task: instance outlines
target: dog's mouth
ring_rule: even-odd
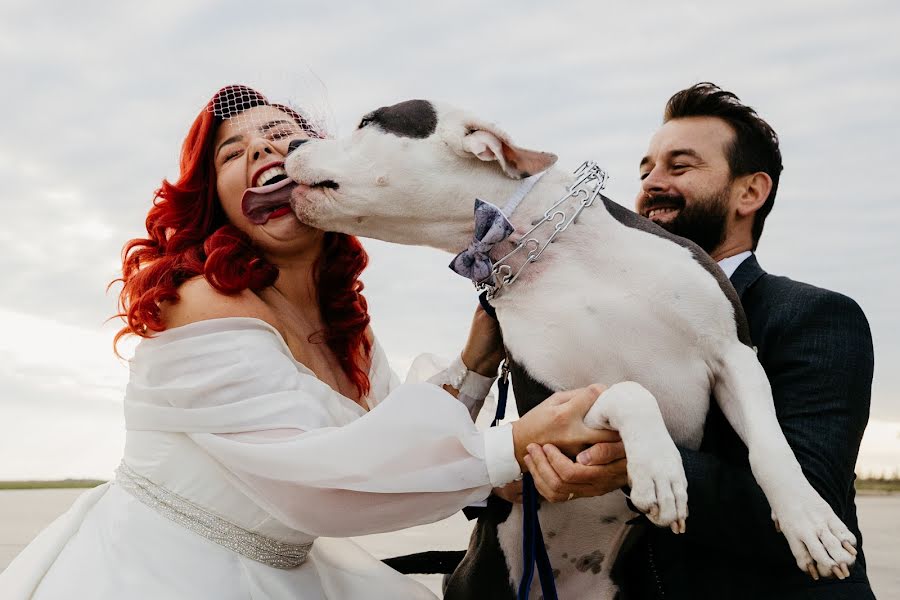
[[[324,211],[325,215],[329,212],[326,207],[337,200],[330,192],[338,190],[341,186],[332,179],[324,179],[311,183],[300,182],[293,190],[291,197],[291,207],[295,215],[301,222],[314,227],[323,227],[321,220]]]
[[[300,215],[299,211],[298,204],[305,205],[312,203],[314,204],[328,198],[323,196],[324,190],[338,190],[340,187],[338,183],[330,179],[325,179],[312,183],[300,182],[294,189],[292,194],[294,199],[292,204],[297,212],[298,216]],[[317,194],[313,193],[311,196],[311,192],[320,192]]]
[[[291,197],[293,191],[299,187],[313,189],[326,189],[337,190],[340,186],[333,180],[327,179],[311,184],[299,185],[289,178],[282,162],[274,162],[260,168],[252,177],[252,187],[248,188],[242,196],[242,212],[253,223],[259,225],[267,223],[270,219],[280,217],[292,212]]]
[[[307,184],[309,188],[314,189],[329,189],[336,190],[340,187],[338,183],[330,179],[326,179],[312,184]]]

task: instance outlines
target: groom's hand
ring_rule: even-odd
[[[557,392],[524,414],[517,420],[512,422],[512,431],[515,456],[522,470],[527,470],[524,460],[527,447],[532,444],[553,444],[562,451],[573,456],[596,443],[607,441],[617,441],[619,437],[616,431],[589,428],[584,422],[584,417],[599,396],[607,389],[604,385],[593,384],[585,388]]]
[[[582,453],[585,457],[579,456],[587,465],[570,459],[552,444],[539,445],[533,443],[527,448],[528,453],[524,458],[525,463],[533,478],[537,491],[550,502],[561,502],[576,498],[599,496],[627,485],[627,461],[622,441],[598,443]]]

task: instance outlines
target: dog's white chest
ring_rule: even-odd
[[[537,275],[505,291],[495,300],[506,343],[515,359],[537,380],[554,390],[570,389],[596,383],[610,385],[623,381],[638,381],[654,395],[675,442],[696,447],[700,442],[710,392],[709,341],[719,338],[724,327],[733,326],[733,315],[726,314],[727,302],[714,279],[688,256],[677,255],[689,251],[648,235],[621,227],[609,227],[604,236],[583,236],[554,245],[552,260]],[[610,246],[630,249],[626,252],[603,252]]]
[[[580,499],[560,504],[541,503],[539,514],[545,544],[553,570],[559,598],[613,598],[617,589],[609,575],[628,527],[625,522],[635,515],[627,508],[622,492],[614,492],[604,496]],[[522,541],[522,505],[514,505],[509,518],[498,527],[498,536],[508,562],[512,587],[517,588],[522,575],[521,553]],[[530,591],[530,598],[537,600],[541,597],[541,587],[536,577]]]

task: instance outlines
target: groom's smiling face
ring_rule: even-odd
[[[726,122],[714,117],[692,117],[670,120],[652,137],[646,156],[640,162],[641,188],[636,199],[636,211],[673,233],[691,240],[710,253],[725,240],[728,232],[733,194],[733,182],[727,156],[728,151],[735,138],[734,132]]]

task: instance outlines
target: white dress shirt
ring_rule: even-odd
[[[718,265],[726,275],[730,279],[739,266],[750,256],[752,255],[752,251],[745,251],[740,253],[723,259],[718,261]]]

